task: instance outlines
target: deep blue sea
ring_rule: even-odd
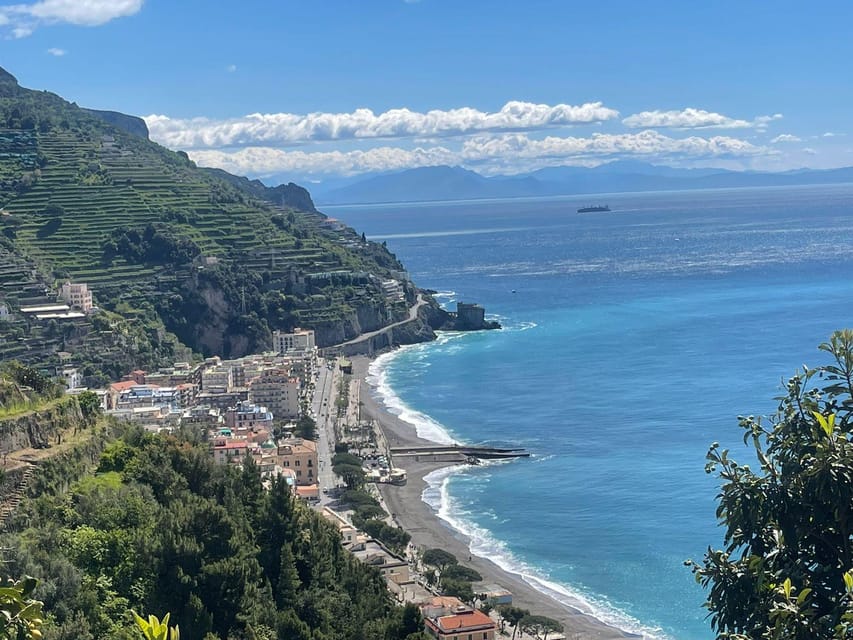
[[[656,638],[703,640],[712,637],[701,606],[705,595],[682,562],[720,544],[722,535],[714,517],[717,479],[704,473],[705,453],[714,440],[732,449],[734,458],[750,459],[737,424],[738,414],[772,414],[784,380],[803,365],[824,362],[816,347],[836,329],[853,325],[853,185],[815,187],[622,194],[592,198],[610,205],[612,213],[576,214],[591,197],[332,207],[324,209],[377,241],[384,241],[400,257],[419,286],[436,289],[450,309],[457,300],[479,302],[505,326],[501,331],[443,335],[434,343],[404,348],[376,361],[371,377],[386,404],[431,439],[524,446],[535,454],[530,460],[433,473],[425,498],[452,525],[472,537],[472,550],[526,576],[533,584],[620,627]]]

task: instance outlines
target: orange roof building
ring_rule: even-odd
[[[470,638],[472,640],[494,640],[495,636],[496,624],[490,617],[480,611],[466,607],[458,607],[452,614],[425,619],[425,628],[428,634],[439,640],[461,640]]]

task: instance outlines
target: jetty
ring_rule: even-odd
[[[430,456],[443,456],[454,455],[481,460],[490,459],[505,459],[530,457],[530,453],[520,448],[505,448],[459,445],[448,445],[410,446],[390,447],[390,453],[394,456],[407,456],[411,457]]]

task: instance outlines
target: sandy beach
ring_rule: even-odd
[[[423,548],[440,548],[451,552],[464,564],[476,569],[483,577],[485,583],[496,583],[512,592],[514,605],[528,609],[534,614],[544,615],[558,620],[565,625],[565,638],[610,639],[636,637],[608,625],[589,615],[555,600],[531,586],[520,575],[507,572],[489,559],[470,554],[468,537],[448,526],[421,497],[427,485],[423,477],[437,469],[448,466],[448,462],[416,461],[410,457],[397,463],[407,471],[409,481],[403,486],[379,485],[384,501],[400,526],[410,533],[413,543]],[[430,445],[435,443],[419,438],[413,426],[391,414],[376,400],[366,378],[370,361],[367,357],[355,357],[353,361],[353,373],[361,383],[362,415],[376,420],[390,446]]]

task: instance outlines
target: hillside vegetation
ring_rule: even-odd
[[[276,479],[266,491],[258,469],[250,460],[241,472],[232,465],[215,465],[206,447],[183,437],[156,436],[132,429],[121,439],[108,444],[96,462],[98,474],[89,475],[72,455],[36,475],[38,497],[22,503],[7,532],[0,535],[7,573],[38,578],[35,597],[44,602],[46,640],[129,640],[140,637],[132,630],[131,610],[171,614],[171,621],[180,625],[181,637],[190,640],[246,639],[317,640],[360,640],[370,638],[422,640],[418,609],[393,607],[378,569],[363,564],[343,548],[336,527],[293,498],[286,482]]]
[[[0,69],[0,247],[5,257],[0,266],[0,300],[12,307],[46,301],[45,292],[66,279],[87,283],[94,292],[96,304],[144,327],[149,343],[141,352],[158,352],[166,360],[181,346],[169,333],[197,352],[235,356],[269,347],[271,330],[300,326],[316,328],[320,345],[383,326],[405,316],[407,304],[414,300],[414,289],[407,285],[405,301],[389,302],[382,294],[378,283],[403,267],[382,245],[363,240],[358,234],[316,212],[307,191],[293,184],[269,190],[259,183],[196,167],[183,153],[175,153],[103,120],[104,115],[84,110],[54,94],[21,88],[13,76]],[[127,128],[127,121],[112,115],[109,120]]]

